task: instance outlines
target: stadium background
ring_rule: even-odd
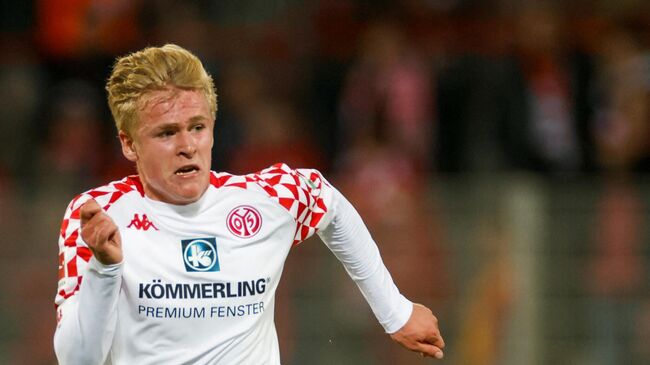
[[[604,364],[650,364],[649,219],[650,117],[650,5],[645,0],[544,1],[508,0],[313,0],[179,1],[165,0],[0,0],[0,269],[0,364],[55,364],[51,341],[55,320],[53,304],[57,272],[57,231],[66,204],[77,193],[133,172],[120,153],[102,88],[114,57],[147,46],[174,42],[196,52],[215,79],[220,94],[213,168],[233,172],[252,172],[281,159],[293,166],[317,166],[354,202],[370,227],[400,288],[412,299],[427,304],[438,314],[448,347],[443,364],[469,365]],[[284,364],[420,364],[426,361],[391,344],[339,264],[320,242],[310,239],[290,254],[278,297],[277,314]]]

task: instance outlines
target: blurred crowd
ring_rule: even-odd
[[[650,3],[643,1],[386,0],[246,0],[40,0],[0,2],[0,232],[0,259],[8,273],[29,279],[7,284],[0,297],[8,312],[0,313],[0,361],[41,365],[52,362],[50,341],[55,313],[50,305],[27,309],[21,303],[34,299],[50,304],[55,291],[56,231],[66,204],[75,194],[135,172],[132,165],[122,157],[103,88],[115,57],[151,45],[176,43],[196,53],[216,81],[218,100],[213,169],[235,173],[252,173],[280,160],[294,167],[317,167],[352,200],[379,241],[386,261],[401,288],[413,296],[443,302],[462,295],[448,263],[450,254],[447,229],[435,191],[436,181],[453,175],[468,179],[523,172],[551,182],[590,178],[604,182],[594,207],[595,227],[584,266],[583,294],[593,296],[595,319],[609,318],[604,334],[593,341],[603,340],[604,364],[627,363],[622,348],[607,338],[630,322],[645,321],[637,330],[650,339],[650,308],[621,319],[614,314],[628,309],[615,299],[646,290],[645,242],[646,208],[638,192],[639,178],[650,172]],[[487,314],[496,327],[512,301],[506,260],[498,256],[482,278],[473,284],[476,310],[492,308]],[[456,358],[457,364],[499,364],[496,345]],[[460,324],[456,336],[469,342],[496,341],[498,336],[465,333]],[[490,234],[496,247],[502,246],[506,235],[498,229]],[[409,363],[397,355],[385,355],[386,363]],[[288,272],[297,271],[298,261],[289,262]],[[289,288],[302,285],[289,275]],[[485,289],[495,281],[501,283],[492,291]],[[443,313],[454,315],[454,309],[442,307]],[[31,350],[36,340],[42,350]]]
[[[0,162],[3,180],[39,185],[39,180],[61,175],[83,187],[131,172],[119,155],[102,87],[115,57],[146,46],[175,42],[195,52],[214,76],[220,96],[214,168],[236,172],[257,170],[278,159],[338,173],[369,155],[382,160],[382,153],[408,164],[416,173],[528,170],[551,176],[627,170],[640,173],[648,170],[650,149],[648,140],[650,69],[647,52],[650,45],[650,6],[640,2],[615,7],[607,2],[541,2],[448,0],[372,1],[161,1],[41,0],[33,2],[4,2],[0,19],[1,61],[3,152]]]

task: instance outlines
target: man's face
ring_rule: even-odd
[[[170,88],[146,94],[138,111],[138,122],[130,137],[120,130],[119,135],[125,157],[136,163],[146,196],[152,199],[178,205],[188,204],[197,201],[205,191],[209,184],[214,121],[211,116],[209,104],[204,95],[199,91],[184,90],[175,88]]]

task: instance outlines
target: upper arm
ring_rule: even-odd
[[[55,306],[57,309],[57,316],[61,315],[60,307],[71,297],[78,291],[89,260],[92,256],[92,253],[81,237],[79,216],[80,208],[89,197],[79,196],[71,201],[66,210],[62,222],[58,240],[58,283],[57,292],[55,298]]]
[[[277,164],[270,169],[282,175],[276,188],[278,202],[292,215],[296,223],[296,231],[293,243],[295,245],[307,239],[319,230],[327,226],[331,220],[331,210],[334,189],[318,170],[312,169],[298,169],[294,170],[283,164]]]

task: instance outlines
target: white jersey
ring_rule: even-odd
[[[352,206],[315,170],[293,170],[281,163],[257,173],[243,176],[212,172],[209,187],[198,201],[182,207],[148,199],[136,175],[81,194],[71,202],[65,214],[59,238],[59,281],[55,304],[57,308],[58,324],[55,336],[55,350],[61,364],[267,364],[272,365],[281,363],[274,323],[274,296],[289,249],[317,232],[339,259],[360,288],[380,322],[388,333],[396,332],[408,319],[413,305],[399,293],[382,262],[375,244]],[[81,204],[93,197],[118,226],[122,243],[124,262],[114,265],[103,265],[95,260],[80,236],[79,213]]]

